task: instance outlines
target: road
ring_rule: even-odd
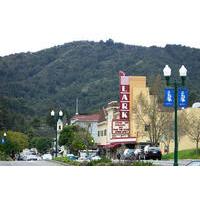
[[[173,166],[174,160],[148,160],[148,161],[153,163],[153,165],[160,166]],[[184,160],[179,160],[178,163],[179,166],[185,166],[191,162],[193,160],[191,159],[188,159]]]
[[[0,166],[63,166],[63,165],[57,162],[53,161],[47,161],[41,160],[43,161],[0,161]],[[151,162],[156,166],[173,166],[173,160],[148,160],[143,162]],[[179,166],[185,166],[191,162],[193,160],[179,160]],[[120,162],[117,160],[113,160],[113,162]],[[200,160],[194,160],[196,161],[194,162],[198,161],[200,164]]]
[[[52,161],[47,161],[41,160],[43,161],[0,161],[0,166],[62,166],[62,165],[56,162]]]

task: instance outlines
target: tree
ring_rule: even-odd
[[[61,131],[59,141],[59,145],[62,146],[62,145],[67,146],[70,150],[73,141],[74,139],[74,135],[77,131],[77,127],[75,126],[70,125],[65,127],[63,127],[65,128]]]
[[[55,130],[56,126],[56,123],[55,118],[50,115],[50,111],[46,117],[46,124],[50,127],[54,128]]]
[[[5,139],[5,143],[0,145],[0,150],[4,152],[12,157],[17,153],[20,153],[21,151],[29,146],[28,139],[27,135],[24,134],[19,132],[8,131]],[[1,137],[3,137],[3,133],[1,133]]]
[[[136,122],[138,127],[141,131],[142,132],[146,131],[148,135],[147,135],[152,145],[158,145],[158,144],[161,140],[165,142],[168,147],[171,136],[169,136],[171,125],[171,123],[172,113],[168,111],[161,106],[162,99],[161,94],[161,89],[162,81],[161,83],[161,78],[159,75],[155,77],[153,82],[152,82],[150,90],[150,94],[146,95],[142,93],[139,94],[136,101],[134,108],[134,109],[136,116]]]
[[[80,150],[87,150],[93,147],[94,143],[94,141],[90,133],[88,132],[83,128],[78,127],[78,130],[76,134],[75,132],[75,136],[74,139],[72,143],[72,151],[77,153]]]
[[[171,138],[167,133],[171,133],[171,125],[172,113],[170,112],[166,112],[165,110],[161,110],[160,106],[156,97],[157,96],[150,96],[149,98],[141,93],[138,97],[134,109],[136,116],[136,122],[139,129],[140,129],[142,133],[144,130],[148,133],[148,137],[152,145],[158,145],[158,144],[161,140],[164,137],[166,141],[170,141],[170,137]]]
[[[41,126],[41,122],[40,119],[36,118],[35,117],[31,123],[32,127],[36,129],[40,127]]]
[[[92,148],[94,144],[94,141],[90,133],[88,133],[85,129],[78,126],[70,125],[71,126],[66,126],[60,134],[59,143],[59,145],[63,145],[67,147],[70,151],[76,154],[77,154],[79,150],[86,150]]]
[[[50,138],[44,137],[33,137],[30,142],[30,147],[32,148],[36,148],[39,152],[43,154],[44,153],[48,152],[50,149],[52,144],[52,140]]]
[[[196,144],[196,154],[198,154],[199,145],[200,139],[200,113],[198,109],[197,110],[193,110],[193,112],[189,112],[185,113],[187,112],[184,113],[186,116],[184,120],[184,131],[185,135],[187,135],[191,140],[192,141]]]

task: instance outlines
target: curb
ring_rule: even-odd
[[[65,166],[71,166],[69,164],[59,161],[53,160],[49,160],[47,161],[55,163]]]

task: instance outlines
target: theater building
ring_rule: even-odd
[[[97,127],[98,131],[98,135],[96,141],[99,147],[106,150],[110,150],[116,152],[118,148],[123,147],[134,148],[138,144],[147,142],[147,138],[142,136],[145,134],[140,134],[140,131],[138,130],[135,118],[136,116],[133,107],[136,102],[138,95],[142,93],[147,96],[149,96],[149,89],[146,85],[146,76],[125,76],[124,72],[119,72],[119,99],[120,99],[119,103],[115,101],[110,102],[101,112],[99,121]],[[146,127],[142,131],[143,133]]]
[[[137,116],[134,110],[134,105],[136,105],[138,95],[142,94],[151,101],[152,96],[150,95],[149,90],[146,83],[146,76],[126,76],[124,72],[119,72],[119,101],[113,101],[108,103],[100,112],[96,114],[86,115],[82,115],[76,114],[71,120],[71,124],[75,124],[87,129],[93,137],[99,149],[106,153],[112,157],[115,157],[117,152],[122,150],[122,152],[124,148],[135,148],[138,146],[144,146],[150,143],[148,136],[148,132],[145,131],[145,124],[144,126],[140,124],[139,129],[137,123],[136,116]],[[186,135],[179,138],[179,150],[195,148],[195,143]],[[188,108],[184,110],[188,113],[191,113],[195,115],[200,115],[200,108]],[[174,148],[174,143],[172,138],[169,147],[169,152],[173,152]],[[161,140],[160,145],[162,152],[164,152],[166,145]],[[184,111],[180,110],[177,112],[180,113]]]

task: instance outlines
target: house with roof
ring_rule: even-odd
[[[96,142],[98,135],[98,127],[97,127],[99,119],[100,119],[100,113],[86,115],[82,115],[77,113],[76,115],[71,118],[71,124],[73,125],[77,125],[81,127],[86,129],[90,134],[91,132],[91,134],[95,141]]]

